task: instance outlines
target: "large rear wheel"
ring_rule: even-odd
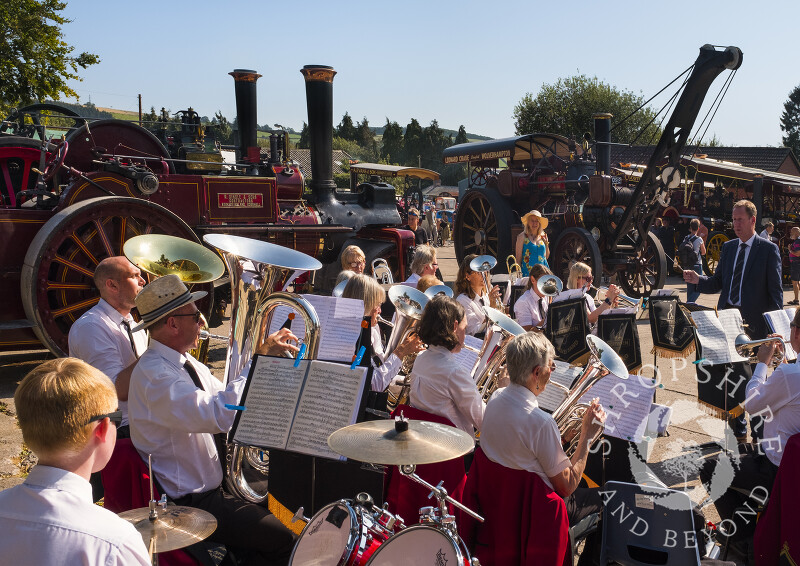
[[[704,270],[706,275],[713,275],[716,270],[721,254],[722,245],[730,239],[724,232],[714,231],[709,233],[706,244],[706,255],[704,258]]]
[[[46,347],[58,357],[68,353],[68,333],[72,324],[99,300],[99,294],[93,283],[94,268],[105,257],[122,255],[123,244],[130,238],[142,234],[155,233],[172,235],[200,243],[191,228],[176,215],[159,205],[143,200],[125,197],[100,197],[79,202],[60,211],[44,224],[32,241],[26,254],[21,276],[21,295],[27,318],[34,324],[34,332]],[[197,288],[212,291],[211,283]]]
[[[460,264],[466,255],[473,254],[494,256],[498,261],[498,272],[505,271],[505,259],[514,253],[511,240],[511,226],[514,220],[514,214],[508,202],[493,189],[471,189],[465,195],[457,210],[455,222],[455,245],[456,257]]]
[[[660,242],[652,233],[648,231],[646,245],[642,251],[628,263],[624,271],[620,272],[619,279],[624,294],[636,298],[648,296],[655,290],[663,288],[666,279],[667,269],[666,257]]]
[[[583,262],[590,267],[593,275],[598,281],[602,273],[602,260],[600,251],[596,241],[588,231],[583,228],[573,227],[565,230],[560,233],[554,245],[548,262],[553,273],[561,279],[566,287],[570,269],[575,262]]]

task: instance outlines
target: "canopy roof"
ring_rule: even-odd
[[[551,134],[534,133],[521,136],[461,144],[449,147],[443,151],[443,158],[445,163],[449,164],[473,162],[496,162],[500,159],[505,159],[514,162],[537,160],[551,156],[556,156],[564,160],[569,160],[571,152],[581,153],[581,148],[577,147],[574,141],[559,135]]]
[[[436,181],[440,179],[439,173],[428,169],[402,166],[372,163],[359,163],[350,165],[350,170],[351,174],[360,174],[377,175],[383,177],[409,177]]]

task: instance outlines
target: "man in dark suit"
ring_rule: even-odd
[[[683,270],[684,281],[698,285],[696,289],[702,293],[713,293],[720,292],[717,309],[736,308],[740,310],[743,320],[748,325],[746,329],[751,338],[758,339],[766,337],[768,330],[762,313],[783,309],[783,295],[781,273],[781,263],[779,249],[775,244],[756,235],[755,229],[756,217],[756,209],[753,203],[747,200],[739,200],[733,207],[733,227],[738,239],[726,242],[722,248],[719,262],[714,275],[708,276],[699,275],[692,270]]]

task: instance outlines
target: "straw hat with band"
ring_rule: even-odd
[[[156,279],[147,285],[136,297],[135,303],[142,320],[132,331],[136,331],[147,328],[179,308],[206,296],[207,292],[203,291],[190,293],[188,289],[176,274],[171,274]]]
[[[541,213],[537,210],[533,210],[523,215],[522,220],[524,231],[527,232],[528,226],[528,221],[531,217],[535,217],[539,220],[540,230],[543,232],[547,227],[550,221],[545,217],[543,217]]]

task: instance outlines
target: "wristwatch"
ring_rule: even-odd
[[[610,306],[613,304],[609,298],[605,298],[604,303]]]

